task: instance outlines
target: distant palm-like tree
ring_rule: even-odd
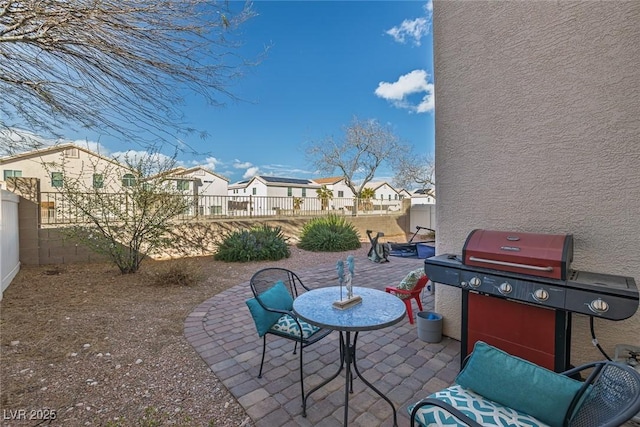
[[[333,194],[332,190],[328,189],[326,185],[324,185],[320,188],[316,190],[317,196],[321,201],[321,210],[328,210],[329,200],[333,199]]]
[[[363,202],[363,210],[373,210],[373,204],[371,200],[375,197],[375,193],[374,189],[370,188],[364,188],[360,193],[360,198]]]

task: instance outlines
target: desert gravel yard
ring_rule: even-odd
[[[303,265],[333,264],[350,253],[364,257],[369,249],[364,244],[360,250],[337,253],[314,253],[291,247],[291,258],[273,262],[229,263],[216,261],[209,257],[169,261],[145,261],[137,274],[121,275],[116,267],[109,264],[77,264],[32,267],[24,266],[5,293],[0,305],[1,410],[3,426],[57,425],[62,426],[253,426],[252,422],[235,399],[209,369],[183,336],[184,320],[194,307],[221,291],[249,280],[253,273],[266,266],[280,266],[295,270]],[[161,279],[176,276],[167,271],[177,263],[179,271],[201,276],[202,280],[193,286],[178,285]]]

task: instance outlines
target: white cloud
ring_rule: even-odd
[[[243,175],[243,179],[249,179],[259,174],[259,168],[254,166],[248,168]]]
[[[245,169],[249,168],[253,166],[253,164],[249,162],[242,162],[236,159],[234,162],[233,167],[237,169]]]
[[[430,0],[424,5],[425,15],[427,16],[417,18],[412,20],[408,19],[403,20],[401,24],[384,32],[391,36],[397,42],[403,44],[407,42],[407,39],[411,40],[415,46],[421,46],[421,39],[430,32],[432,12],[433,7],[432,0]]]
[[[199,165],[212,171],[216,171],[216,166],[223,163],[221,161],[214,157],[207,157],[204,163]]]
[[[387,34],[393,37],[396,42],[405,44],[407,39],[412,39],[414,45],[420,46],[422,37],[426,36],[429,32],[430,27],[426,18],[417,18],[413,20],[405,20],[398,26],[393,27],[385,32]]]
[[[143,163],[151,169],[147,172],[151,174],[160,172],[166,170],[169,168],[180,166],[184,166],[184,162],[175,160],[171,157],[161,153],[151,153],[147,151],[137,150],[128,150],[123,152],[116,152],[112,153],[112,157],[123,164],[136,165],[139,161],[143,161]]]
[[[414,70],[409,73],[399,77],[396,82],[380,82],[375,91],[375,95],[390,102],[398,108],[407,109],[413,112],[420,113],[424,113],[433,111],[435,106],[434,91],[434,85],[428,82],[429,74],[424,70]],[[410,95],[422,93],[424,92],[424,96],[419,103],[411,102],[408,98]]]
[[[433,10],[433,4],[432,0],[430,0],[425,4],[424,8],[425,10],[428,14],[430,17]]]

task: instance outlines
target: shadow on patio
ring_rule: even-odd
[[[257,426],[342,426],[344,406],[344,373],[308,398],[307,418],[302,417],[300,390],[298,380],[298,357],[292,354],[293,342],[270,335],[267,339],[267,348],[263,378],[257,379],[262,345],[244,300],[252,297],[249,285],[246,281],[215,296],[197,306],[185,321],[185,336],[211,369],[238,400]],[[398,425],[409,425],[406,406],[452,383],[459,370],[459,342],[444,336],[440,343],[426,343],[418,338],[416,324],[411,325],[406,317],[399,324],[384,329],[368,332],[361,332],[358,339],[357,360],[362,375],[390,398],[398,412]],[[423,266],[423,260],[392,257],[389,263],[376,264],[364,257],[356,258],[354,285],[383,290],[387,286],[397,285],[409,271]],[[354,426],[393,426],[392,409],[377,395],[356,378],[353,393],[349,399],[349,420]],[[304,350],[305,387],[307,391],[335,372],[339,363],[338,348],[338,333],[334,332],[324,339]],[[305,284],[311,288],[337,285],[335,264],[295,270]],[[424,310],[433,310],[433,296],[426,290],[423,296]]]

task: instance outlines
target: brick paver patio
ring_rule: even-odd
[[[194,309],[185,322],[185,336],[215,374],[238,400],[258,427],[291,426],[341,426],[344,412],[344,373],[311,396],[308,401],[307,418],[302,417],[298,366],[298,355],[293,355],[293,342],[270,335],[267,339],[267,351],[262,379],[257,378],[262,348],[262,340],[258,335],[244,300],[253,297],[246,281],[207,300]],[[426,343],[418,338],[417,327],[405,319],[398,324],[381,330],[360,333],[358,338],[357,361],[360,372],[393,402],[398,412],[398,425],[409,426],[409,418],[406,409],[409,404],[452,383],[459,370],[460,342],[446,337],[439,343]],[[408,272],[423,265],[423,260],[397,257],[391,257],[388,263],[376,264],[363,257],[356,259],[354,285],[384,290],[386,286],[397,285]],[[392,411],[388,404],[356,378],[354,382],[354,392],[349,399],[349,421],[352,426],[393,426]],[[305,349],[304,356],[305,387],[307,391],[335,372],[338,366],[338,333],[334,332],[323,340]],[[311,288],[337,285],[337,276],[334,263],[295,270],[305,284]],[[433,310],[433,296],[426,290],[423,297],[424,310]],[[414,315],[418,310],[414,302]]]

